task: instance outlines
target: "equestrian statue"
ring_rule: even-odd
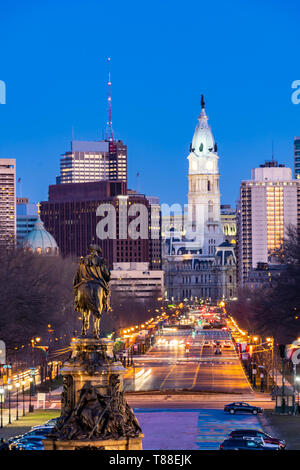
[[[110,307],[109,302],[110,294],[109,283],[111,274],[106,261],[102,256],[102,249],[97,245],[90,245],[88,255],[81,257],[74,280],[75,309],[80,313],[82,321],[82,336],[88,336],[90,315],[93,317],[93,337],[99,339],[100,333],[100,323],[102,311],[109,311]]]

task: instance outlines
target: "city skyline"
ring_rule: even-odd
[[[229,6],[234,7],[227,25],[220,19],[227,8],[218,1],[219,14],[216,18],[212,7],[191,2],[181,16],[177,3],[170,13],[169,2],[159,6],[159,13],[140,11],[144,29],[130,16],[135,1],[127,9],[119,2],[114,2],[114,29],[103,21],[101,27],[108,40],[103,42],[96,33],[97,15],[109,16],[111,9],[105,3],[87,2],[86,7],[75,1],[71,12],[66,2],[41,6],[32,0],[25,5],[17,1],[19,15],[14,13],[11,6],[3,6],[5,22],[0,38],[4,46],[0,79],[5,82],[7,91],[6,104],[0,106],[0,158],[15,158],[17,162],[17,177],[22,179],[22,195],[35,202],[47,199],[48,186],[55,183],[60,157],[69,147],[73,134],[76,140],[101,140],[105,134],[107,115],[107,87],[108,73],[107,58],[111,56],[112,102],[112,118],[115,138],[123,140],[128,147],[128,186],[148,195],[157,195],[162,203],[185,203],[188,190],[187,172],[189,147],[200,110],[200,96],[204,93],[209,118],[214,131],[220,157],[220,174],[221,202],[234,205],[238,197],[240,181],[249,178],[251,169],[271,158],[273,141],[275,159],[293,168],[293,137],[299,134],[300,106],[292,103],[292,82],[297,79],[296,46],[297,28],[295,11],[300,8],[294,1],[284,5],[274,2],[256,2],[248,12],[232,0]],[[66,36],[55,35],[54,31],[63,28],[67,16],[75,31],[85,24],[89,27],[89,35],[72,36],[72,44]],[[192,28],[187,20],[193,11],[205,19]],[[23,44],[16,42],[12,35],[15,28],[26,33]],[[218,36],[212,37],[214,28],[218,29]],[[21,79],[18,70],[26,70]],[[25,53],[31,47],[30,57]],[[170,21],[165,23],[166,15]]]

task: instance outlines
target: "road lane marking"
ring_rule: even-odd
[[[196,370],[192,386],[190,389],[193,389],[196,384],[198,374],[200,366],[200,362],[199,362],[197,367]]]
[[[162,388],[170,375],[175,367],[176,367],[176,364],[174,364],[171,368],[168,374],[167,374],[160,387],[161,390]]]

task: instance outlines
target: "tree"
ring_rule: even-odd
[[[284,241],[282,249],[277,253],[278,259],[281,259],[282,269],[280,276],[269,285],[260,287],[253,290],[248,288],[238,289],[238,302],[231,302],[228,307],[228,311],[240,322],[241,326],[251,332],[276,338],[279,342],[286,343],[292,342],[300,334],[300,237],[296,228],[289,227],[286,239]]]
[[[70,329],[70,324],[74,325],[73,288],[73,277],[75,269],[74,262],[70,259],[65,259],[58,257],[36,255],[20,250],[12,250],[8,252],[0,252],[0,283],[1,291],[0,314],[0,329],[1,339],[5,340],[8,347],[14,348],[28,342],[34,336],[39,336],[43,339],[47,339],[48,329],[50,323],[56,335],[63,334]]]

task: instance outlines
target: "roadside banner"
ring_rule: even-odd
[[[4,341],[2,340],[0,340],[0,364],[6,364],[6,346]]]
[[[299,344],[294,344],[296,343],[295,341],[295,343],[286,345],[286,350],[285,348],[286,355],[286,359],[290,360],[296,363],[299,363],[300,345]]]

